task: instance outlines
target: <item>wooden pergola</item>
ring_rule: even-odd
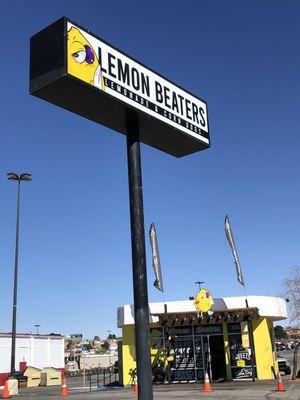
[[[221,310],[216,310],[212,312],[212,314],[205,313],[202,315],[196,313],[198,312],[189,312],[155,313],[151,314],[151,315],[159,318],[159,322],[161,326],[184,326],[195,325],[218,324],[223,322],[227,322],[231,323],[245,321],[254,320],[259,318],[259,310],[255,306],[250,308],[241,308]]]

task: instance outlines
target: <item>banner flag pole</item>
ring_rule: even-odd
[[[240,284],[244,287],[245,303],[246,307],[249,311],[249,306],[245,283],[237,251],[232,231],[228,215],[226,213],[225,220],[225,234],[233,254],[234,262],[236,267],[237,279]],[[255,380],[255,369],[254,365],[255,353],[254,346],[253,327],[251,318],[249,313],[248,315],[247,319],[249,330],[249,342],[251,353],[250,358],[251,356],[251,361],[252,379],[253,383]]]

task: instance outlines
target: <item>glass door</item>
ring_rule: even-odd
[[[204,361],[203,366],[204,370],[203,373],[205,377],[205,372],[207,372],[210,378],[212,377],[211,364],[211,359],[210,342],[209,335],[204,335],[202,336],[201,337],[202,341],[203,361]]]

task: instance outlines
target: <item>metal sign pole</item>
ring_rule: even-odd
[[[128,167],[129,186],[130,208],[131,230],[132,256],[133,283],[134,295],[135,331],[136,355],[138,386],[138,400],[153,400],[152,376],[150,352],[149,323],[149,312],[147,282],[145,240],[143,205],[142,180],[140,150],[140,142],[138,117],[134,112],[128,111],[127,116],[127,145]]]

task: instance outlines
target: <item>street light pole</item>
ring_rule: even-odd
[[[196,281],[195,284],[197,284],[200,292],[201,289],[201,284],[206,283],[203,281]]]
[[[17,210],[16,231],[15,259],[14,272],[14,282],[13,305],[12,328],[12,335],[11,358],[11,377],[15,376],[15,358],[16,336],[16,328],[17,306],[17,297],[18,275],[18,264],[19,242],[19,227],[20,205],[20,195],[21,181],[31,181],[31,174],[25,173],[19,175],[15,173],[7,173],[8,180],[13,180],[18,182]]]
[[[35,324],[34,327],[36,327],[36,333],[38,336],[39,332],[39,327],[42,325],[38,324]]]

